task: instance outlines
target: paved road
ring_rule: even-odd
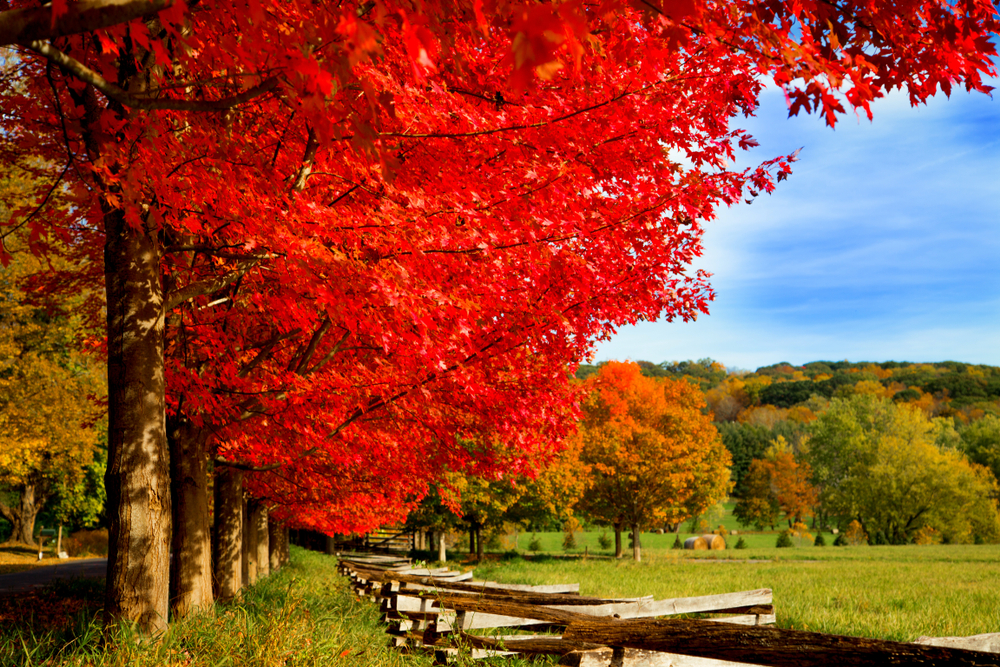
[[[93,578],[105,578],[107,570],[107,558],[90,558],[63,562],[56,564],[38,567],[25,571],[10,574],[0,575],[0,595],[22,593],[47,585],[58,579],[67,579],[84,577]]]

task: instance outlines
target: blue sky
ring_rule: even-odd
[[[738,157],[740,167],[803,147],[791,177],[773,194],[721,212],[717,220],[705,224],[704,255],[695,265],[710,272],[717,295],[709,314],[692,323],[646,323],[622,329],[614,338],[598,345],[595,359],[644,359],[656,362],[711,357],[731,368],[753,369],[782,361],[798,364],[818,360],[885,361],[956,361],[1000,365],[1000,85],[993,97],[959,91],[932,99],[927,106],[911,107],[904,94],[894,94],[873,104],[874,121],[848,114],[831,131],[817,115],[789,118],[781,91],[766,90],[757,116],[735,124],[752,132],[762,146]]]

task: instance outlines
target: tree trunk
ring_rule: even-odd
[[[484,543],[483,543],[481,526],[477,525],[475,528],[476,544],[476,557],[477,561],[482,562],[484,559]]]
[[[471,556],[476,553],[476,535],[475,528],[474,524],[470,523],[469,532],[469,555]]]
[[[279,570],[282,564],[280,550],[280,545],[282,533],[282,526],[269,517],[268,522],[269,563],[269,570],[272,572]]]
[[[208,459],[205,447],[206,434],[185,419],[170,418],[168,422],[168,439],[171,451],[171,489],[173,513],[172,559],[170,575],[170,596],[171,612],[174,618],[181,618],[201,609],[208,609],[213,603],[212,578],[211,530],[208,503]]]
[[[169,456],[166,439],[163,340],[164,327],[163,296],[160,278],[160,247],[155,230],[134,228],[126,222],[124,211],[104,202],[108,359],[108,463],[105,479],[109,528],[109,551],[105,610],[109,620],[119,618],[134,622],[143,631],[158,633],[166,629],[168,611],[171,519]]]
[[[635,562],[641,562],[641,541],[639,528],[638,524],[632,523],[633,549],[633,558]]]
[[[8,542],[27,544],[32,547],[36,545],[33,535],[36,518],[44,503],[45,497],[36,498],[36,485],[27,483],[23,488],[16,506],[8,506],[0,501],[0,515],[12,524],[13,529]]]
[[[282,528],[279,547],[279,556],[282,567],[290,561],[290,552],[289,547],[290,543],[289,534],[289,528],[287,525]]]
[[[104,163],[104,173],[94,170],[94,189],[100,198],[105,236],[104,263],[105,267],[108,389],[108,462],[105,477],[109,542],[105,613],[106,620],[124,619],[136,624],[140,631],[158,633],[166,629],[169,598],[169,556],[171,525],[169,458],[165,425],[165,391],[163,345],[164,319],[160,263],[162,247],[156,227],[143,219],[139,225],[127,223],[117,178],[127,178],[128,165],[119,161],[116,145],[126,137],[129,111],[118,109],[117,120],[124,122],[117,136],[109,136],[105,117],[114,112],[102,105],[93,86],[69,92],[77,105],[83,108],[82,130],[90,163]],[[141,96],[147,83],[135,74],[136,53],[121,57],[117,85]]]
[[[615,536],[615,558],[617,559],[623,557],[622,540],[622,523],[615,523],[613,525]]]
[[[252,522],[255,527],[255,531],[256,538],[253,544],[255,549],[256,555],[255,559],[258,579],[267,577],[270,573],[269,544],[268,517],[268,509],[261,501],[254,503],[254,511],[252,515]]]
[[[438,560],[442,562],[447,562],[446,535],[445,531],[441,530],[439,534],[439,556]]]
[[[213,564],[217,598],[222,601],[230,600],[238,594],[243,585],[242,577],[243,525],[242,471],[228,467],[220,467],[216,469],[215,491],[215,519],[213,549]]]
[[[249,586],[255,583],[257,579],[256,548],[257,537],[256,532],[256,525],[252,519],[253,511],[253,501],[244,499],[242,505],[243,513],[242,554],[242,574],[244,586]]]

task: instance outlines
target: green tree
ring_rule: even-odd
[[[857,521],[868,535],[882,534],[892,543],[910,542],[917,530],[927,526],[940,530],[949,541],[970,542],[977,537],[989,541],[1000,540],[1000,519],[995,498],[996,480],[985,468],[970,463],[961,452],[936,444],[941,429],[919,410],[868,394],[859,394],[843,399],[834,399],[829,409],[811,427],[812,437],[809,442],[809,456],[822,503],[830,514]]]
[[[961,447],[972,461],[981,465],[988,467],[996,478],[1000,479],[1000,417],[993,415],[986,415],[980,419],[962,426],[958,430],[961,440]]]
[[[761,531],[766,526],[773,528],[779,518],[780,508],[776,494],[771,484],[771,475],[764,461],[758,458],[752,462],[743,478],[743,482],[736,496],[736,502],[733,513],[743,526],[754,526]]]

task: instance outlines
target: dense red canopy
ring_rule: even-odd
[[[846,106],[862,109],[893,86],[906,87],[914,103],[958,83],[978,90],[990,71],[997,14],[991,2],[703,2],[676,0],[634,8],[622,2],[351,2],[346,4],[141,1],[68,3],[62,0],[47,8],[23,1],[0,13],[0,42],[19,45],[4,71],[2,155],[50,176],[36,204],[41,205],[56,173],[75,206],[62,212],[18,210],[11,222],[30,224],[40,244],[55,234],[99,272],[102,240],[94,224],[109,205],[123,207],[130,225],[158,230],[167,295],[168,405],[214,432],[222,456],[262,466],[283,464],[250,484],[287,506],[298,520],[329,530],[363,528],[400,513],[442,469],[475,465],[486,474],[529,465],[561,437],[573,408],[565,370],[616,327],[642,319],[695,317],[712,297],[705,276],[688,272],[715,208],[766,192],[789,173],[789,157],[746,170],[732,170],[736,152],[756,143],[732,123],[753,110],[765,77],[786,87],[792,111],[820,111],[831,125]],[[522,454],[514,460],[464,448],[460,436],[471,434]],[[101,144],[99,160],[83,149],[87,141]]]

